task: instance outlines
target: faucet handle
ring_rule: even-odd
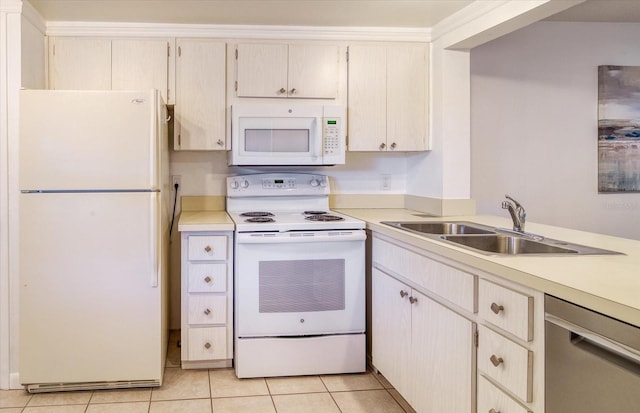
[[[517,208],[523,209],[522,205],[517,201],[513,198],[507,194],[505,194],[505,198],[506,198],[514,203]],[[503,201],[503,208],[505,208],[504,205],[506,201]]]

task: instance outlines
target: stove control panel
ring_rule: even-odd
[[[323,175],[292,173],[268,173],[264,174],[241,175],[227,178],[227,196],[232,197],[263,196],[285,196],[308,195],[329,195],[329,189],[328,177]]]

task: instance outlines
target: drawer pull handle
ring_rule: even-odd
[[[504,362],[503,358],[499,357],[495,356],[497,355],[492,355],[490,358],[491,363],[496,367],[497,367]]]
[[[495,314],[499,314],[500,312],[504,310],[504,306],[496,304],[497,303],[492,303],[490,308]]]
[[[400,293],[401,298],[403,298],[407,296],[408,294],[409,293],[403,290],[401,290]]]
[[[206,349],[210,349],[212,346],[208,341],[204,346]]]
[[[413,304],[419,301],[418,300],[418,299],[414,297],[410,296],[409,299],[410,303]]]
[[[493,409],[490,409],[488,413],[500,413],[500,411],[496,411],[496,410],[492,408]]]
[[[209,253],[213,250],[211,246],[207,245],[204,249],[207,253]]]
[[[204,279],[204,280],[206,283],[210,283],[212,280],[213,279],[209,276],[206,276]]]
[[[211,312],[212,311],[208,308],[204,310],[204,314],[207,315],[209,315]]]

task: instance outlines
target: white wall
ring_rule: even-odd
[[[471,191],[479,213],[507,214],[499,207],[505,193],[509,193],[526,207],[529,221],[562,226],[636,239],[640,239],[640,194],[597,194],[597,65],[640,65],[640,24],[540,22],[473,49],[471,53]]]
[[[361,194],[381,193],[386,194],[406,193],[406,154],[400,153],[355,152],[346,154],[346,164],[329,167],[302,168],[290,167],[294,171],[325,174],[331,178],[331,189],[333,193],[348,194],[352,193]],[[182,152],[172,151],[171,156],[170,170],[172,175],[181,175],[181,195],[226,195],[225,178],[232,175],[251,173],[279,171],[286,170],[282,168],[256,169],[233,167],[227,167],[227,152]],[[388,189],[382,189],[382,183],[383,175],[389,175],[390,185]]]

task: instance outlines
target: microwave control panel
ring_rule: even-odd
[[[333,155],[339,153],[341,144],[340,133],[340,118],[328,118],[324,117],[323,120],[323,150],[325,155]]]

